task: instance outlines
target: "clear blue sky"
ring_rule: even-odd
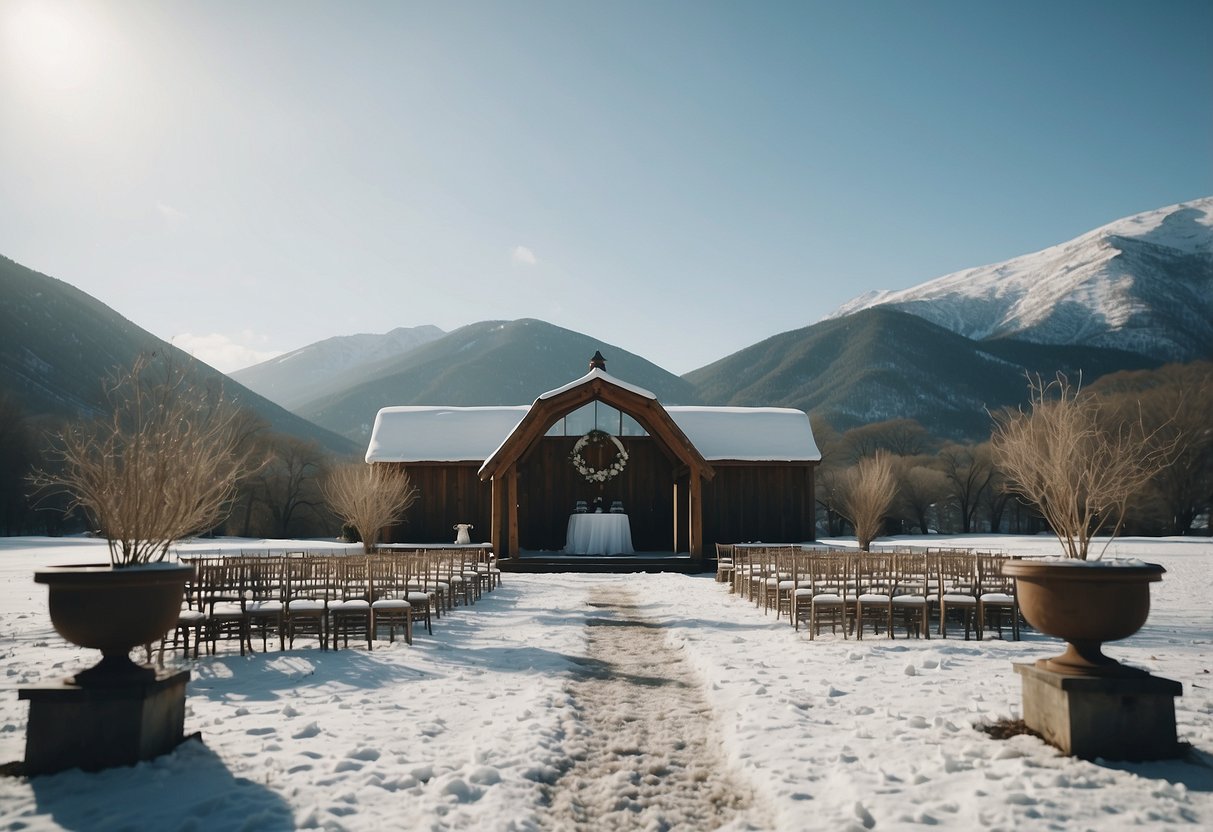
[[[610,341],[681,374],[780,331],[809,325],[864,290],[907,287],[949,272],[1039,250],[1126,215],[1213,194],[1213,2],[498,2],[187,2],[32,3],[2,0],[0,18],[0,254],[80,287],[137,323],[228,370],[326,337],[432,323],[447,329],[484,319],[536,317]]]

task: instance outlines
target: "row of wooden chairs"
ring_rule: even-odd
[[[933,620],[938,634],[946,638],[949,619],[963,621],[966,641],[972,632],[979,641],[990,628],[1002,636],[1004,623],[1009,625],[1013,639],[1019,639],[1020,616],[1014,580],[1003,575],[1001,565],[1006,555],[949,549],[910,550],[887,552],[852,552],[791,546],[717,545],[718,581],[730,584],[730,591],[747,599],[766,612],[774,610],[778,619],[786,614],[793,627],[807,624],[811,640],[827,625],[847,637],[852,633],[861,640],[869,624],[876,635],[882,630],[892,639],[899,624],[910,635],[929,638]]]
[[[238,640],[242,655],[253,650],[253,639],[259,635],[263,651],[274,638],[282,649],[293,647],[297,637],[315,637],[322,649],[348,647],[350,638],[365,639],[369,650],[382,633],[392,642],[398,633],[411,645],[416,624],[433,633],[433,622],[459,605],[470,605],[500,584],[500,573],[489,553],[446,549],[333,555],[300,551],[274,555],[253,553],[182,556],[182,561],[195,564],[196,574],[186,587],[177,626],[165,636],[160,649],[180,649],[185,656],[198,656],[204,643],[211,654],[221,640]]]

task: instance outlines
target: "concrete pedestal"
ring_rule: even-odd
[[[95,771],[116,766],[131,765],[171,751],[184,740],[185,687],[189,679],[188,670],[172,673],[163,673],[145,681],[110,687],[82,687],[69,682],[19,689],[19,699],[30,701],[30,714],[27,732],[25,773],[30,776],[53,773],[73,768]]]
[[[1023,718],[1026,725],[1066,754],[1086,759],[1103,758],[1113,760],[1152,760],[1181,756],[1182,750],[1177,740],[1174,699],[1182,694],[1182,685],[1178,682],[1144,673],[1126,676],[1092,677],[1061,674],[1026,663],[1016,663],[1013,668],[1023,678]]]

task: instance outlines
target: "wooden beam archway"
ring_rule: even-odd
[[[518,513],[518,461],[540,440],[555,421],[594,401],[600,401],[633,418],[686,473],[689,483],[687,494],[688,549],[693,560],[703,560],[702,511],[703,482],[713,479],[715,471],[654,396],[617,381],[598,367],[582,378],[565,387],[537,399],[523,419],[480,469],[479,476],[482,481],[491,481],[493,513],[491,537],[494,548],[499,557],[516,557],[519,552]],[[675,522],[677,528],[680,511],[676,511]]]

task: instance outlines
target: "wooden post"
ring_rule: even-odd
[[[508,488],[507,493],[508,504],[507,511],[509,528],[508,529],[509,549],[512,557],[519,558],[520,551],[518,513],[518,475],[517,464],[510,465],[507,475]]]
[[[678,481],[676,479],[673,484],[673,551],[676,555],[679,551],[679,531],[681,523],[679,500],[680,493]]]
[[[810,465],[806,469],[806,475],[807,513],[806,517],[809,533],[807,539],[811,541],[816,541],[816,511],[815,488],[815,467]]]
[[[689,531],[690,553],[692,563],[698,566],[702,566],[703,558],[703,529],[702,504],[703,496],[702,479],[697,472],[691,471],[689,477],[690,490],[689,499]]]
[[[509,555],[503,551],[501,530],[502,525],[501,507],[503,503],[501,492],[503,486],[499,476],[493,476],[491,480],[492,493],[491,498],[491,507],[490,540],[494,552],[498,558],[503,558]]]

